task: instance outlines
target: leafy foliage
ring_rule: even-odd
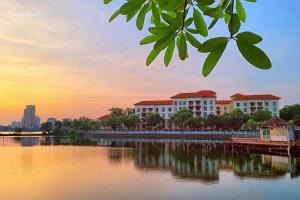
[[[193,112],[191,110],[184,108],[174,113],[171,117],[171,122],[180,127],[180,129],[183,129],[184,127],[185,124],[186,126],[186,121],[192,118],[193,116]]]
[[[149,66],[156,58],[160,53],[164,51],[164,62],[165,66],[169,66],[174,53],[175,47],[177,47],[179,57],[182,61],[188,58],[188,43],[194,48],[200,52],[208,54],[203,66],[202,73],[205,77],[209,75],[215,67],[222,56],[227,46],[228,42],[232,40],[236,42],[241,55],[251,64],[256,67],[262,69],[269,69],[272,65],[267,55],[259,48],[255,45],[262,41],[262,38],[258,35],[249,31],[245,32],[240,32],[241,25],[246,22],[247,16],[243,4],[246,2],[256,2],[256,0],[126,0],[116,12],[110,18],[110,22],[120,15],[126,16],[127,23],[136,16],[136,26],[139,31],[145,28],[147,15],[150,15],[150,19],[151,27],[148,27],[148,32],[151,33],[140,41],[141,46],[154,43],[153,48],[150,52],[146,60],[146,65]],[[212,38],[202,44],[196,37],[207,37],[209,34],[209,30],[213,28],[222,18],[228,27],[228,36]],[[104,4],[109,4],[113,0],[103,0]],[[208,25],[207,21],[211,21]]]
[[[146,125],[153,128],[163,123],[163,118],[157,113],[150,113],[146,115],[144,119]]]
[[[287,121],[292,120],[293,120],[296,115],[300,115],[300,104],[297,104],[293,105],[287,105],[283,107],[280,111],[280,117],[285,120]]]

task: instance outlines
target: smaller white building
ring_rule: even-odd
[[[230,97],[233,103],[233,109],[239,109],[244,112],[242,113],[249,114],[254,113],[259,110],[267,110],[271,112],[273,117],[279,117],[279,101],[281,98],[270,94],[250,95],[245,95],[238,93]]]
[[[161,117],[165,119],[166,120],[170,119],[171,115],[174,111],[172,105],[172,100],[156,100],[154,101],[142,101],[135,104],[134,105],[134,109],[136,114],[139,118],[141,121],[147,114],[152,113],[159,113]]]

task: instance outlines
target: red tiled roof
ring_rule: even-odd
[[[134,104],[135,106],[142,105],[172,105],[172,100],[157,100],[153,101],[142,101],[135,104]]]
[[[201,97],[216,97],[216,92],[215,92],[211,90],[201,90],[197,92],[185,93],[180,93],[176,95],[171,97],[171,99],[176,98],[186,98]]]
[[[227,104],[225,105],[230,104],[232,103],[232,100],[218,100],[217,99],[216,104],[225,104],[223,105]]]
[[[278,100],[282,98],[269,94],[265,94],[255,95],[245,95],[238,93],[236,94],[231,96],[231,99],[236,100]]]
[[[109,116],[111,115],[107,114],[103,116],[102,116],[96,119],[100,120],[104,120]]]
[[[278,127],[287,126],[288,124],[286,121],[277,117],[276,117],[272,119],[264,122],[261,126],[262,127]]]

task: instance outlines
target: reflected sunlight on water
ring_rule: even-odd
[[[57,199],[61,200],[82,199],[197,199],[228,199],[240,197],[244,199],[300,199],[300,182],[298,177],[300,170],[300,159],[296,157],[287,157],[278,155],[256,154],[245,154],[229,151],[223,144],[208,144],[169,142],[120,141],[108,140],[72,140],[68,138],[40,137],[24,137],[20,138],[10,137],[1,137],[0,141],[2,146],[0,152],[0,171],[1,199]]]

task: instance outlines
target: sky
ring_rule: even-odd
[[[287,0],[260,0],[256,3],[244,3],[247,13],[247,22],[242,25],[241,31],[250,31],[260,34],[264,39],[260,46],[269,56],[273,64],[272,69],[267,71],[257,69],[248,64],[241,56],[234,43],[230,43],[224,54],[215,69],[207,79],[201,76],[202,67],[206,54],[201,54],[194,49],[189,48],[189,59],[182,63],[177,57],[177,52],[168,69],[163,64],[163,56],[159,56],[150,68],[145,66],[145,60],[152,46],[139,46],[139,41],[147,34],[147,30],[139,31],[135,28],[135,20],[126,24],[123,15],[111,23],[107,22],[112,13],[120,6],[123,1],[115,0],[111,5],[104,5],[101,0],[0,0],[0,124],[8,124],[12,121],[21,119],[24,107],[28,104],[35,104],[37,108],[37,115],[44,120],[49,117],[64,118],[76,118],[82,116],[95,118],[107,113],[110,107],[131,107],[140,100],[148,100],[167,99],[176,93],[183,92],[197,91],[201,89],[210,89],[216,91],[219,99],[226,99],[237,92],[248,94],[270,93],[282,97],[281,106],[288,104],[300,103],[300,68],[299,64],[300,52],[300,9],[300,1]],[[209,37],[228,35],[225,24],[221,22],[209,33]],[[198,37],[202,42],[207,39]]]

